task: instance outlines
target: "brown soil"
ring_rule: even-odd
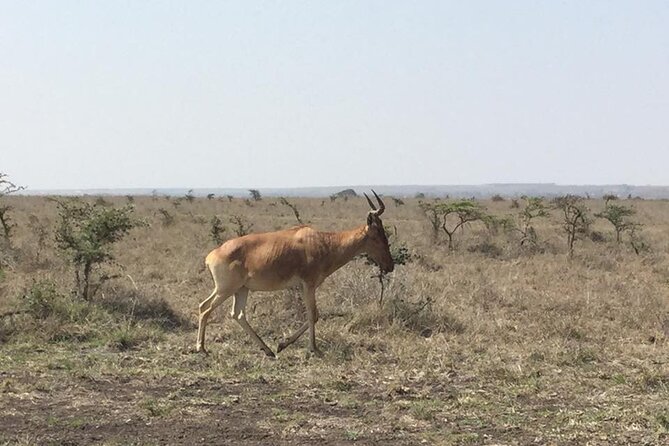
[[[327,445],[349,444],[354,441],[344,437],[348,419],[366,416],[353,409],[343,408],[334,403],[323,403],[315,399],[298,397],[273,403],[273,396],[283,390],[262,380],[253,383],[213,382],[203,379],[181,382],[167,378],[153,381],[121,380],[112,377],[105,381],[83,380],[74,385],[53,386],[48,393],[37,391],[22,393],[5,392],[4,408],[0,413],[0,431],[8,442],[34,442],[39,444],[79,445],[102,444],[139,444],[174,445],[199,443],[206,444],[264,445],[271,444],[307,445],[316,443]],[[356,444],[415,444],[415,439],[402,438],[406,433],[381,432],[373,436],[358,435],[355,439]],[[180,395],[169,414],[152,416],[139,406],[138,401],[158,400],[176,392]],[[292,425],[273,421],[273,409],[288,413],[307,413],[313,415],[311,420],[304,419]],[[3,375],[13,381],[35,387],[39,378]]]

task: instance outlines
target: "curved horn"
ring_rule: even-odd
[[[368,194],[364,193],[363,194],[367,200],[372,210],[376,211],[377,209],[373,203],[367,195]]]
[[[377,193],[373,190],[372,191],[377,200],[379,204],[379,208],[377,214],[377,216],[380,216],[385,210],[385,205]]]

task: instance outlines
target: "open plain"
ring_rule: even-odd
[[[0,286],[0,445],[43,445],[276,444],[463,445],[657,445],[669,443],[669,200],[619,200],[637,211],[634,220],[641,224],[636,253],[625,235],[618,245],[611,224],[595,217],[588,233],[580,234],[570,259],[558,209],[534,221],[538,245],[520,245],[518,231],[471,223],[456,232],[454,250],[449,250],[441,230],[436,240],[418,199],[389,200],[384,218],[394,248],[403,247],[410,257],[386,278],[382,303],[377,268],[360,257],[342,268],[320,287],[317,297],[321,318],[315,329],[324,356],[320,358],[306,354],[306,336],[271,360],[264,355],[229,317],[230,300],[215,312],[207,332],[209,355],[195,353],[198,304],[210,294],[213,285],[202,261],[215,245],[211,236],[212,217],[219,216],[226,238],[232,238],[242,222],[256,232],[286,228],[297,224],[291,209],[273,196],[257,201],[223,197],[83,197],[87,202],[116,207],[131,203],[144,223],[113,246],[114,259],[94,273],[108,276],[87,303],[71,296],[74,279],[72,266],[56,247],[53,234],[59,220],[56,203],[47,197],[6,196],[15,228],[2,249]],[[249,322],[272,348],[305,320],[299,289],[249,295]],[[337,231],[364,224],[368,207],[364,197],[346,199],[291,198],[303,221],[319,229]],[[525,202],[502,199],[480,202],[492,215],[516,219]],[[604,200],[586,200],[591,216],[605,207]]]

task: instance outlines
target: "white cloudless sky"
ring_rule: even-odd
[[[669,184],[669,2],[663,0],[517,1],[218,1],[0,1],[0,170],[30,189],[141,187],[280,187],[376,184],[473,184],[497,182],[554,182],[568,184]]]

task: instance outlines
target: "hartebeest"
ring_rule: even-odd
[[[277,353],[296,341],[309,328],[309,350],[315,354],[322,355],[316,346],[315,325],[319,317],[315,297],[316,288],[329,276],[359,254],[366,253],[386,272],[390,272],[395,268],[380,215],[385,211],[385,205],[378,195],[372,190],[378,202],[379,208],[365,195],[372,210],[368,212],[366,224],[348,231],[336,232],[322,232],[303,225],[280,231],[247,235],[229,240],[209,253],[205,261],[214,280],[215,288],[211,295],[199,305],[199,326],[196,351],[205,351],[204,339],[207,322],[211,312],[229,297],[235,295],[231,315],[269,357],[275,357],[274,353],[246,321],[245,308],[249,291],[268,291],[284,289],[301,283],[308,321],[286,339],[279,343]]]

